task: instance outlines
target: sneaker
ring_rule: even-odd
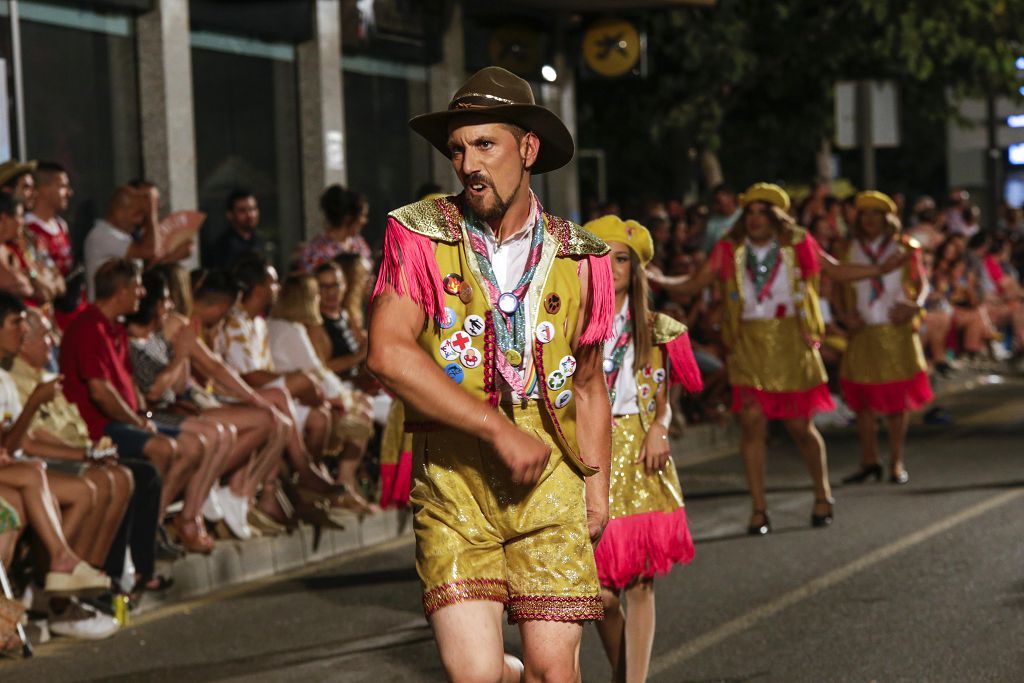
[[[51,613],[48,619],[49,629],[52,634],[83,640],[100,640],[105,639],[116,633],[119,628],[118,622],[111,617],[101,613],[91,607],[72,600],[70,605],[61,614]]]
[[[223,520],[225,513],[222,503],[222,497],[226,490],[215,485],[211,489],[202,507],[201,513],[209,522],[217,522]]]
[[[241,540],[247,540],[253,537],[253,532],[248,522],[249,501],[244,497],[236,495],[226,487],[219,492],[219,498],[223,512],[223,519],[234,536]]]

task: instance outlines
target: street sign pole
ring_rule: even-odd
[[[872,93],[872,82],[868,80],[862,80],[857,82],[857,126],[858,130],[857,141],[862,151],[863,179],[863,189],[873,189],[877,188],[876,172]]]
[[[986,156],[986,193],[984,217],[984,223],[989,229],[994,231],[998,224],[999,199],[1001,194],[999,186],[999,165],[1001,157],[997,142],[996,100],[990,89],[986,97],[986,123],[987,133]]]

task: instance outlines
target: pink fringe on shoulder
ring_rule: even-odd
[[[808,233],[803,241],[795,245],[794,249],[797,260],[804,278],[810,277],[816,275],[820,272],[819,244],[812,235]]]
[[[411,487],[412,459],[412,452],[404,451],[399,454],[399,462],[390,464],[386,463],[380,465],[381,492],[380,503],[382,508],[403,508],[408,505]]]
[[[720,281],[727,281],[733,278],[735,274],[734,252],[732,242],[727,239],[723,239],[715,244],[710,257],[710,261],[714,269],[718,273]]]
[[[695,394],[703,391],[703,384],[701,375],[694,356],[688,333],[684,333],[665,345],[668,357],[672,383],[681,385],[687,392]]]
[[[600,256],[588,255],[586,262],[589,268],[589,308],[586,328],[581,336],[580,343],[585,345],[602,343],[612,337],[615,312],[615,303],[614,284],[611,270],[610,259],[608,255]]]
[[[910,379],[874,384],[854,382],[840,378],[840,384],[843,398],[851,409],[856,412],[868,410],[888,415],[920,409],[933,400],[934,396],[927,373],[922,370]]]
[[[404,295],[423,306],[426,315],[433,320],[440,320],[444,311],[444,302],[441,279],[430,239],[409,230],[393,218],[389,218],[385,232],[382,257],[377,281],[370,300],[387,291],[393,291],[400,295]]]
[[[685,507],[680,507],[670,513],[660,511],[644,513],[613,519],[609,522],[595,550],[595,557],[600,585],[620,589],[624,588],[638,578],[652,578],[656,575],[666,574],[675,564],[689,563],[694,557],[694,545],[687,522]]]

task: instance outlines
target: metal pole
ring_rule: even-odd
[[[22,160],[27,160],[28,156],[26,138],[24,103],[24,93],[20,29],[19,0],[9,0],[9,9],[11,29],[12,67],[14,78],[14,90],[15,118],[17,131],[18,157]]]
[[[997,141],[997,128],[995,98],[990,89],[986,98],[986,126],[987,130],[986,161],[986,199],[984,217],[984,224],[991,230],[995,230],[998,224],[998,216],[999,202],[1001,194],[999,186],[999,162],[1001,156]]]
[[[863,171],[862,170],[863,189],[876,189],[877,185],[875,162],[875,155],[873,130],[872,82],[868,80],[860,80],[857,85],[857,114],[858,142],[861,147]]]

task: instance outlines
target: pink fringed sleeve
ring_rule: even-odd
[[[733,247],[731,242],[727,239],[722,239],[715,244],[710,256],[710,261],[714,270],[718,275],[720,280],[727,281],[733,278],[735,270]]]
[[[585,345],[602,343],[611,337],[613,333],[613,324],[615,313],[615,301],[614,284],[611,270],[610,259],[609,255],[599,256],[589,255],[586,262],[589,269],[589,309],[586,313],[586,326],[580,339],[580,343]],[[583,265],[581,261],[580,271]]]
[[[430,239],[406,228],[393,218],[389,218],[386,228],[380,269],[371,300],[386,291],[393,291],[400,295],[406,296],[422,306],[428,318],[439,321],[445,309],[440,275]]]
[[[688,393],[699,393],[703,388],[702,378],[694,356],[688,332],[685,332],[678,337],[669,342],[665,346],[668,358],[672,383],[681,385]]]
[[[812,235],[807,234],[802,242],[794,246],[795,254],[804,278],[808,278],[817,275],[820,271],[819,244]]]

